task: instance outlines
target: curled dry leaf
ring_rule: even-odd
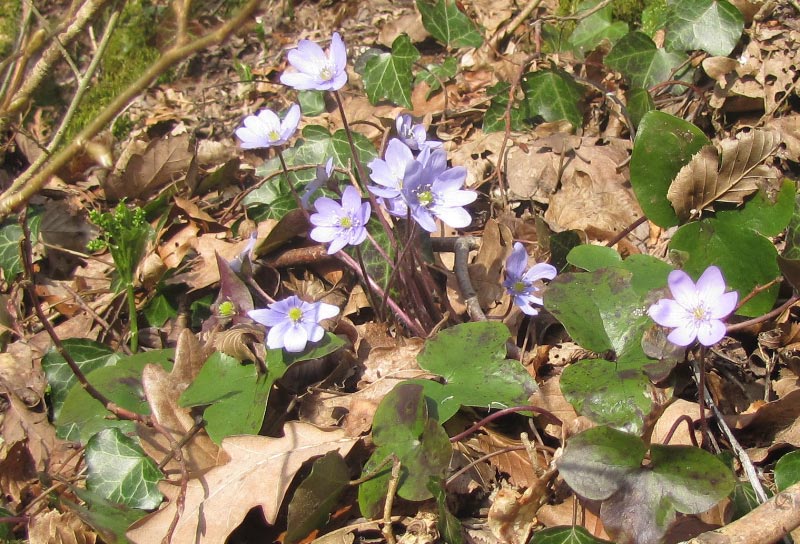
[[[28,543],[33,544],[65,544],[69,543],[80,544],[95,544],[98,535],[84,524],[76,514],[68,511],[63,513],[56,510],[49,510],[44,513],[35,515],[31,520],[28,527]]]
[[[723,141],[720,145],[720,150],[713,146],[704,146],[679,172],[668,189],[667,196],[680,220],[685,221],[693,217],[697,217],[715,201],[737,204],[742,204],[745,198],[759,189],[767,178],[773,177],[770,168],[762,164],[767,158],[775,152],[780,142],[780,136],[774,131],[754,130],[735,139]]]

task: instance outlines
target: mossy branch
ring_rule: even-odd
[[[40,190],[57,171],[64,166],[95,136],[101,131],[142,92],[161,75],[174,65],[201,50],[224,41],[234,32],[240,28],[244,23],[261,4],[260,0],[249,0],[234,17],[213,31],[184,45],[176,45],[167,50],[136,80],[121,93],[91,122],[70,142],[44,164],[40,170],[26,181],[29,174],[25,171],[0,197],[0,221],[6,219],[10,214],[23,205]]]

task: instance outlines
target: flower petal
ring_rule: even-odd
[[[717,343],[725,336],[726,328],[723,322],[717,319],[713,319],[701,323],[698,328],[697,333],[697,338],[699,342],[705,346],[711,346]]]
[[[686,325],[677,328],[668,334],[667,340],[677,345],[684,347],[689,345],[694,341],[697,336],[697,329],[693,326]]]
[[[305,348],[308,341],[308,335],[306,329],[302,326],[292,326],[283,336],[283,344],[286,351],[294,353],[303,351]]]
[[[444,223],[453,228],[464,228],[470,225],[472,221],[472,218],[468,211],[461,207],[441,207],[437,206],[433,210],[437,217],[443,221]]]
[[[346,47],[339,33],[335,31],[332,36],[330,47],[330,56],[337,73],[345,71],[347,59]]]
[[[529,270],[524,274],[523,279],[530,282],[534,282],[538,280],[545,280],[543,279],[552,280],[557,275],[557,271],[555,267],[547,263],[537,263]]]
[[[519,242],[515,242],[511,253],[507,259],[505,264],[506,268],[506,275],[510,280],[513,279],[512,283],[517,281],[523,277],[528,261],[528,255],[523,245]]]
[[[332,226],[317,226],[310,231],[309,236],[312,240],[322,243],[328,243],[335,239],[339,235],[340,229]]]
[[[710,300],[707,299],[710,316],[715,319],[723,319],[729,316],[734,310],[738,301],[738,294],[735,290],[721,295]]]
[[[671,299],[660,299],[647,310],[648,315],[658,324],[667,327],[678,327],[683,326],[687,323],[694,323],[694,318],[690,312],[676,301]]]
[[[671,292],[675,300],[682,306],[689,308],[696,306],[698,299],[697,290],[694,283],[686,272],[679,270],[673,270],[668,277],[668,284]]]
[[[317,90],[318,80],[316,77],[300,72],[289,72],[285,71],[280,78],[280,82],[285,85],[293,88],[297,90]]]
[[[283,139],[287,139],[291,137],[297,129],[301,116],[301,111],[299,105],[295,103],[293,103],[288,110],[284,119],[281,123],[281,135]]]

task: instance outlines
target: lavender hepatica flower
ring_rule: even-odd
[[[425,151],[407,169],[402,189],[402,194],[413,218],[425,231],[432,232],[436,229],[435,218],[439,219],[452,228],[462,228],[468,226],[472,219],[469,213],[464,207],[477,199],[477,192],[462,189],[467,172],[465,167],[447,168],[446,152],[439,148],[428,155]]]
[[[319,324],[321,320],[335,317],[340,312],[336,306],[322,302],[308,303],[293,295],[280,301],[275,302],[265,309],[252,310],[248,312],[249,317],[260,324],[270,328],[267,338],[267,346],[272,349],[278,349],[285,348],[287,352],[302,352],[309,342],[315,343],[322,339],[325,331]]]
[[[362,203],[361,196],[356,188],[349,186],[343,191],[341,204],[327,197],[321,197],[314,202],[317,213],[310,216],[309,220],[315,226],[310,233],[310,237],[315,241],[324,243],[331,242],[327,249],[329,255],[335,253],[348,245],[358,245],[363,242],[367,235],[366,226],[372,211],[368,202]]]
[[[247,116],[243,121],[243,125],[234,132],[241,141],[241,147],[245,149],[268,148],[285,144],[294,134],[298,126],[301,115],[300,107],[296,104],[292,104],[288,110],[284,119],[280,120],[276,113],[268,109],[263,109],[256,115]]]
[[[301,198],[301,202],[304,208],[308,208],[310,199],[314,192],[320,188],[330,180],[334,171],[333,157],[330,157],[327,161],[325,165],[319,165],[316,170],[316,176],[307,186]]]
[[[522,243],[516,242],[510,255],[506,261],[506,265],[504,286],[516,305],[527,315],[534,316],[538,314],[538,310],[532,305],[537,304],[542,306],[543,300],[539,295],[541,289],[537,283],[545,279],[552,280],[557,274],[555,267],[546,263],[539,263],[528,269],[528,255]]]
[[[442,142],[427,139],[427,132],[425,127],[421,124],[414,124],[413,120],[410,114],[405,113],[399,115],[396,120],[396,129],[400,140],[413,150],[421,150],[424,148],[435,149],[442,146]]]
[[[309,40],[301,40],[296,48],[288,53],[288,62],[295,71],[285,71],[280,78],[281,83],[299,90],[337,91],[346,83],[348,78],[346,70],[347,55],[344,43],[338,32],[333,32],[330,48],[327,55],[319,45]]]
[[[667,337],[669,341],[679,346],[689,346],[696,338],[703,346],[710,346],[721,340],[725,334],[726,328],[722,320],[732,313],[738,301],[738,293],[734,291],[725,293],[726,284],[719,268],[715,266],[709,266],[703,273],[695,284],[687,274],[680,270],[673,270],[668,277],[668,283],[673,299],[661,299],[648,309],[648,314],[657,324],[674,329]]]
[[[389,212],[395,215],[404,217],[407,213],[407,207],[401,194],[407,169],[415,160],[411,149],[399,139],[393,138],[388,143],[385,154],[384,159],[374,159],[367,165],[371,171],[370,178],[378,185],[367,187],[374,194],[383,199]]]
[[[254,231],[251,235],[246,245],[240,253],[233,259],[228,262],[231,269],[238,274],[241,273],[242,267],[245,261],[252,261],[253,253],[252,253],[257,241],[257,231]]]

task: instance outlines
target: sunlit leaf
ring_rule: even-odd
[[[521,86],[525,94],[526,103],[528,110],[528,117],[541,116],[547,123],[566,119],[577,129],[583,126],[582,115],[579,104],[583,94],[583,88],[579,85],[566,73],[557,69],[542,70],[524,75]]]
[[[608,4],[603,8],[580,20],[570,36],[569,40],[573,48],[582,55],[588,54],[605,41],[611,46],[622,37],[628,33],[628,25],[621,21],[612,21],[612,5]],[[594,8],[602,0],[586,0],[579,5],[579,11],[576,15],[580,16],[581,12]]]
[[[164,477],[155,462],[149,458],[134,440],[124,435],[119,429],[112,428],[101,431],[92,437],[86,444],[85,457],[88,470],[86,484],[88,489],[109,500],[132,508],[149,509],[155,508],[162,502],[162,495],[157,488],[157,483]]]
[[[669,3],[669,10],[666,25],[665,47],[674,51],[703,50],[715,56],[728,56],[736,46],[744,28],[744,18],[741,12],[727,0],[675,0]]]
[[[445,45],[457,47],[480,47],[483,42],[483,37],[468,16],[460,10],[455,0],[438,0],[435,4],[424,0],[417,0],[416,5],[422,17],[423,26],[434,38]]]
[[[794,451],[785,455],[779,459],[775,466],[775,484],[780,492],[800,481],[800,451]]]
[[[564,526],[552,527],[539,531],[535,532],[528,544],[607,544],[609,542],[592,536],[584,527],[577,525],[575,526]]]

